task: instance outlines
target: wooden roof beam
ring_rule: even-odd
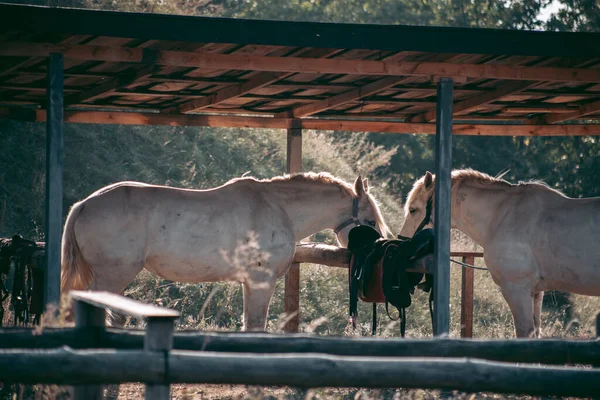
[[[402,82],[406,78],[398,77],[386,77],[365,85],[342,93],[320,101],[293,109],[291,113],[294,118],[299,118],[308,116],[322,112],[350,102],[359,100],[364,97],[380,92]]]
[[[575,57],[594,58],[600,57],[600,33],[584,32],[541,32],[518,30],[408,26],[396,25],[346,24],[283,21],[250,20],[103,11],[0,4],[0,30],[52,34],[85,34],[124,38],[137,38],[198,43],[217,43],[295,47],[365,49],[392,51],[441,52],[527,56]]]
[[[547,115],[542,119],[543,123],[549,124],[553,124],[559,122],[576,119],[592,114],[600,113],[600,100],[591,103],[580,106],[578,110],[568,113]]]
[[[526,81],[518,82],[510,82],[492,91],[477,95],[458,102],[453,105],[453,114],[466,113],[470,110],[477,107],[509,95],[534,86],[537,82]],[[430,122],[435,120],[436,116],[436,110],[434,109],[415,116],[410,119],[410,122]]]
[[[66,97],[65,102],[66,105],[79,104],[86,101],[90,101],[116,90],[120,89],[146,77],[152,75],[156,68],[153,64],[142,68],[134,72],[124,72],[114,78],[108,80],[98,86],[93,87],[88,90]]]
[[[138,125],[200,126],[219,127],[254,128],[289,129],[292,124],[293,118],[281,118],[217,115],[193,115],[122,112],[82,111],[65,111],[65,122]],[[453,125],[453,133],[457,135],[486,136],[600,136],[600,124],[533,125],[503,125],[463,124],[457,123]],[[362,132],[376,132],[402,134],[435,134],[436,126],[430,123],[410,123],[387,121],[331,120],[317,119],[305,119],[301,122],[304,129],[343,131]],[[35,110],[31,116],[31,120],[41,122],[45,121],[46,115],[45,110]],[[0,116],[11,116],[0,107]]]
[[[20,42],[0,42],[0,55],[21,57],[34,56],[47,56],[53,52],[63,53],[65,58],[114,62],[144,63],[171,66],[216,69],[225,69],[276,72],[307,73],[321,74],[326,73],[358,75],[403,76],[453,76],[477,79],[484,78],[514,80],[583,82],[600,82],[600,69],[516,66],[488,64],[459,64],[439,62],[419,62],[334,59],[318,58],[282,57],[203,53],[132,48],[84,45],[55,45],[42,43]]]
[[[207,107],[213,106],[222,102],[239,97],[283,79],[293,75],[293,73],[284,73],[262,72],[251,79],[245,82],[232,86],[226,88],[204,98],[192,100],[176,107],[164,111],[168,113],[172,112],[187,113],[197,112]],[[322,49],[314,49],[296,54],[296,57],[323,57],[333,55],[343,51],[339,49],[332,50]]]
[[[224,89],[211,94],[203,98],[195,99],[165,111],[168,113],[170,112],[189,113],[197,112],[203,109],[223,102],[232,99],[239,97],[252,91],[267,86],[276,81],[291,75],[290,73],[276,73],[269,72],[265,73],[262,73],[252,79],[240,84],[229,86]]]

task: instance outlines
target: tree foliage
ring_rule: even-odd
[[[389,24],[428,25],[517,29],[543,29],[569,31],[600,31],[600,2],[596,0],[553,0],[559,4],[558,10],[545,21],[540,20],[541,11],[554,1],[547,0],[172,0],[29,0],[30,3],[127,11],[153,12],[226,17],[331,22]],[[536,138],[486,137],[455,137],[454,142],[454,167],[470,167],[494,174],[508,170],[507,177],[515,180],[541,179],[575,197],[600,195],[600,188],[593,184],[600,173],[600,141],[596,138]],[[382,135],[372,134],[368,137],[374,143],[396,151],[387,166],[376,169],[381,178],[389,177],[389,187],[398,195],[407,193],[414,180],[428,169],[433,170],[433,141],[431,137],[420,135]],[[337,135],[336,141],[344,141],[343,136]]]

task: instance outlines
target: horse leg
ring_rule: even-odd
[[[266,331],[266,326],[269,304],[274,292],[276,281],[272,280],[273,281],[259,282],[245,282],[242,284],[243,288],[243,301],[244,305],[243,328],[244,331]]]
[[[531,336],[534,332],[534,320],[533,316],[534,312],[533,299],[533,295],[527,287],[524,286],[514,285],[511,281],[500,286],[502,293],[512,312],[517,338],[526,338]]]
[[[127,285],[134,280],[137,275],[143,268],[142,263],[129,263],[125,264],[117,263],[107,263],[100,266],[94,265],[94,277],[89,287],[89,290],[100,291],[106,291],[118,294],[122,294]],[[124,316],[115,314],[107,310],[107,321],[109,326],[116,327],[123,327],[125,319]]]
[[[545,292],[541,291],[534,294],[534,304],[533,302],[534,308],[533,314],[534,322],[535,336],[538,338],[542,336],[541,329],[541,313],[544,294]]]

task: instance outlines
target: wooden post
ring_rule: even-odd
[[[451,217],[451,177],[452,155],[452,134],[453,80],[449,78],[441,78],[438,84],[437,94],[436,141],[436,165],[434,223],[434,262],[435,266],[434,293],[434,318],[433,331],[436,336],[449,334],[450,320],[450,239]]]
[[[284,310],[288,318],[284,328],[284,332],[298,332],[299,322],[299,314],[300,310],[299,301],[300,263],[292,263],[288,272],[285,277],[284,302]],[[292,121],[292,126],[287,132],[287,173],[292,173],[302,172],[302,134],[301,121],[296,119]]]
[[[105,323],[106,313],[104,308],[97,307],[79,300],[74,300],[75,314],[75,326],[78,328],[96,328],[100,331],[105,330]],[[74,387],[74,400],[98,400],[103,398],[103,385],[80,385]]]
[[[474,286],[474,270],[463,266],[462,269],[462,279],[461,302],[461,338],[473,338],[473,308]],[[475,259],[473,255],[462,257],[463,263],[473,265]]]
[[[59,306],[60,302],[61,245],[62,227],[63,177],[63,133],[64,103],[63,82],[64,84],[63,58],[62,54],[52,53],[49,58],[48,65],[48,75],[46,134],[46,189],[45,230],[46,252],[46,263],[44,271],[44,303],[47,308],[51,303]]]
[[[144,343],[144,350],[154,352],[164,352],[167,373],[168,373],[169,351],[172,349],[173,345],[174,318],[154,318],[150,317],[147,321],[146,333]],[[146,384],[145,391],[145,400],[170,400],[170,384],[166,382],[162,384]]]

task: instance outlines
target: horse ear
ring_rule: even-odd
[[[427,171],[424,178],[424,184],[426,188],[430,188],[432,186],[433,182],[433,177],[431,173],[432,172]]]
[[[367,178],[366,177],[363,181],[363,185],[366,192],[369,192],[369,182]]]
[[[364,195],[366,191],[365,188],[364,183],[360,175],[359,175],[355,181],[354,185],[355,191],[359,197]]]

